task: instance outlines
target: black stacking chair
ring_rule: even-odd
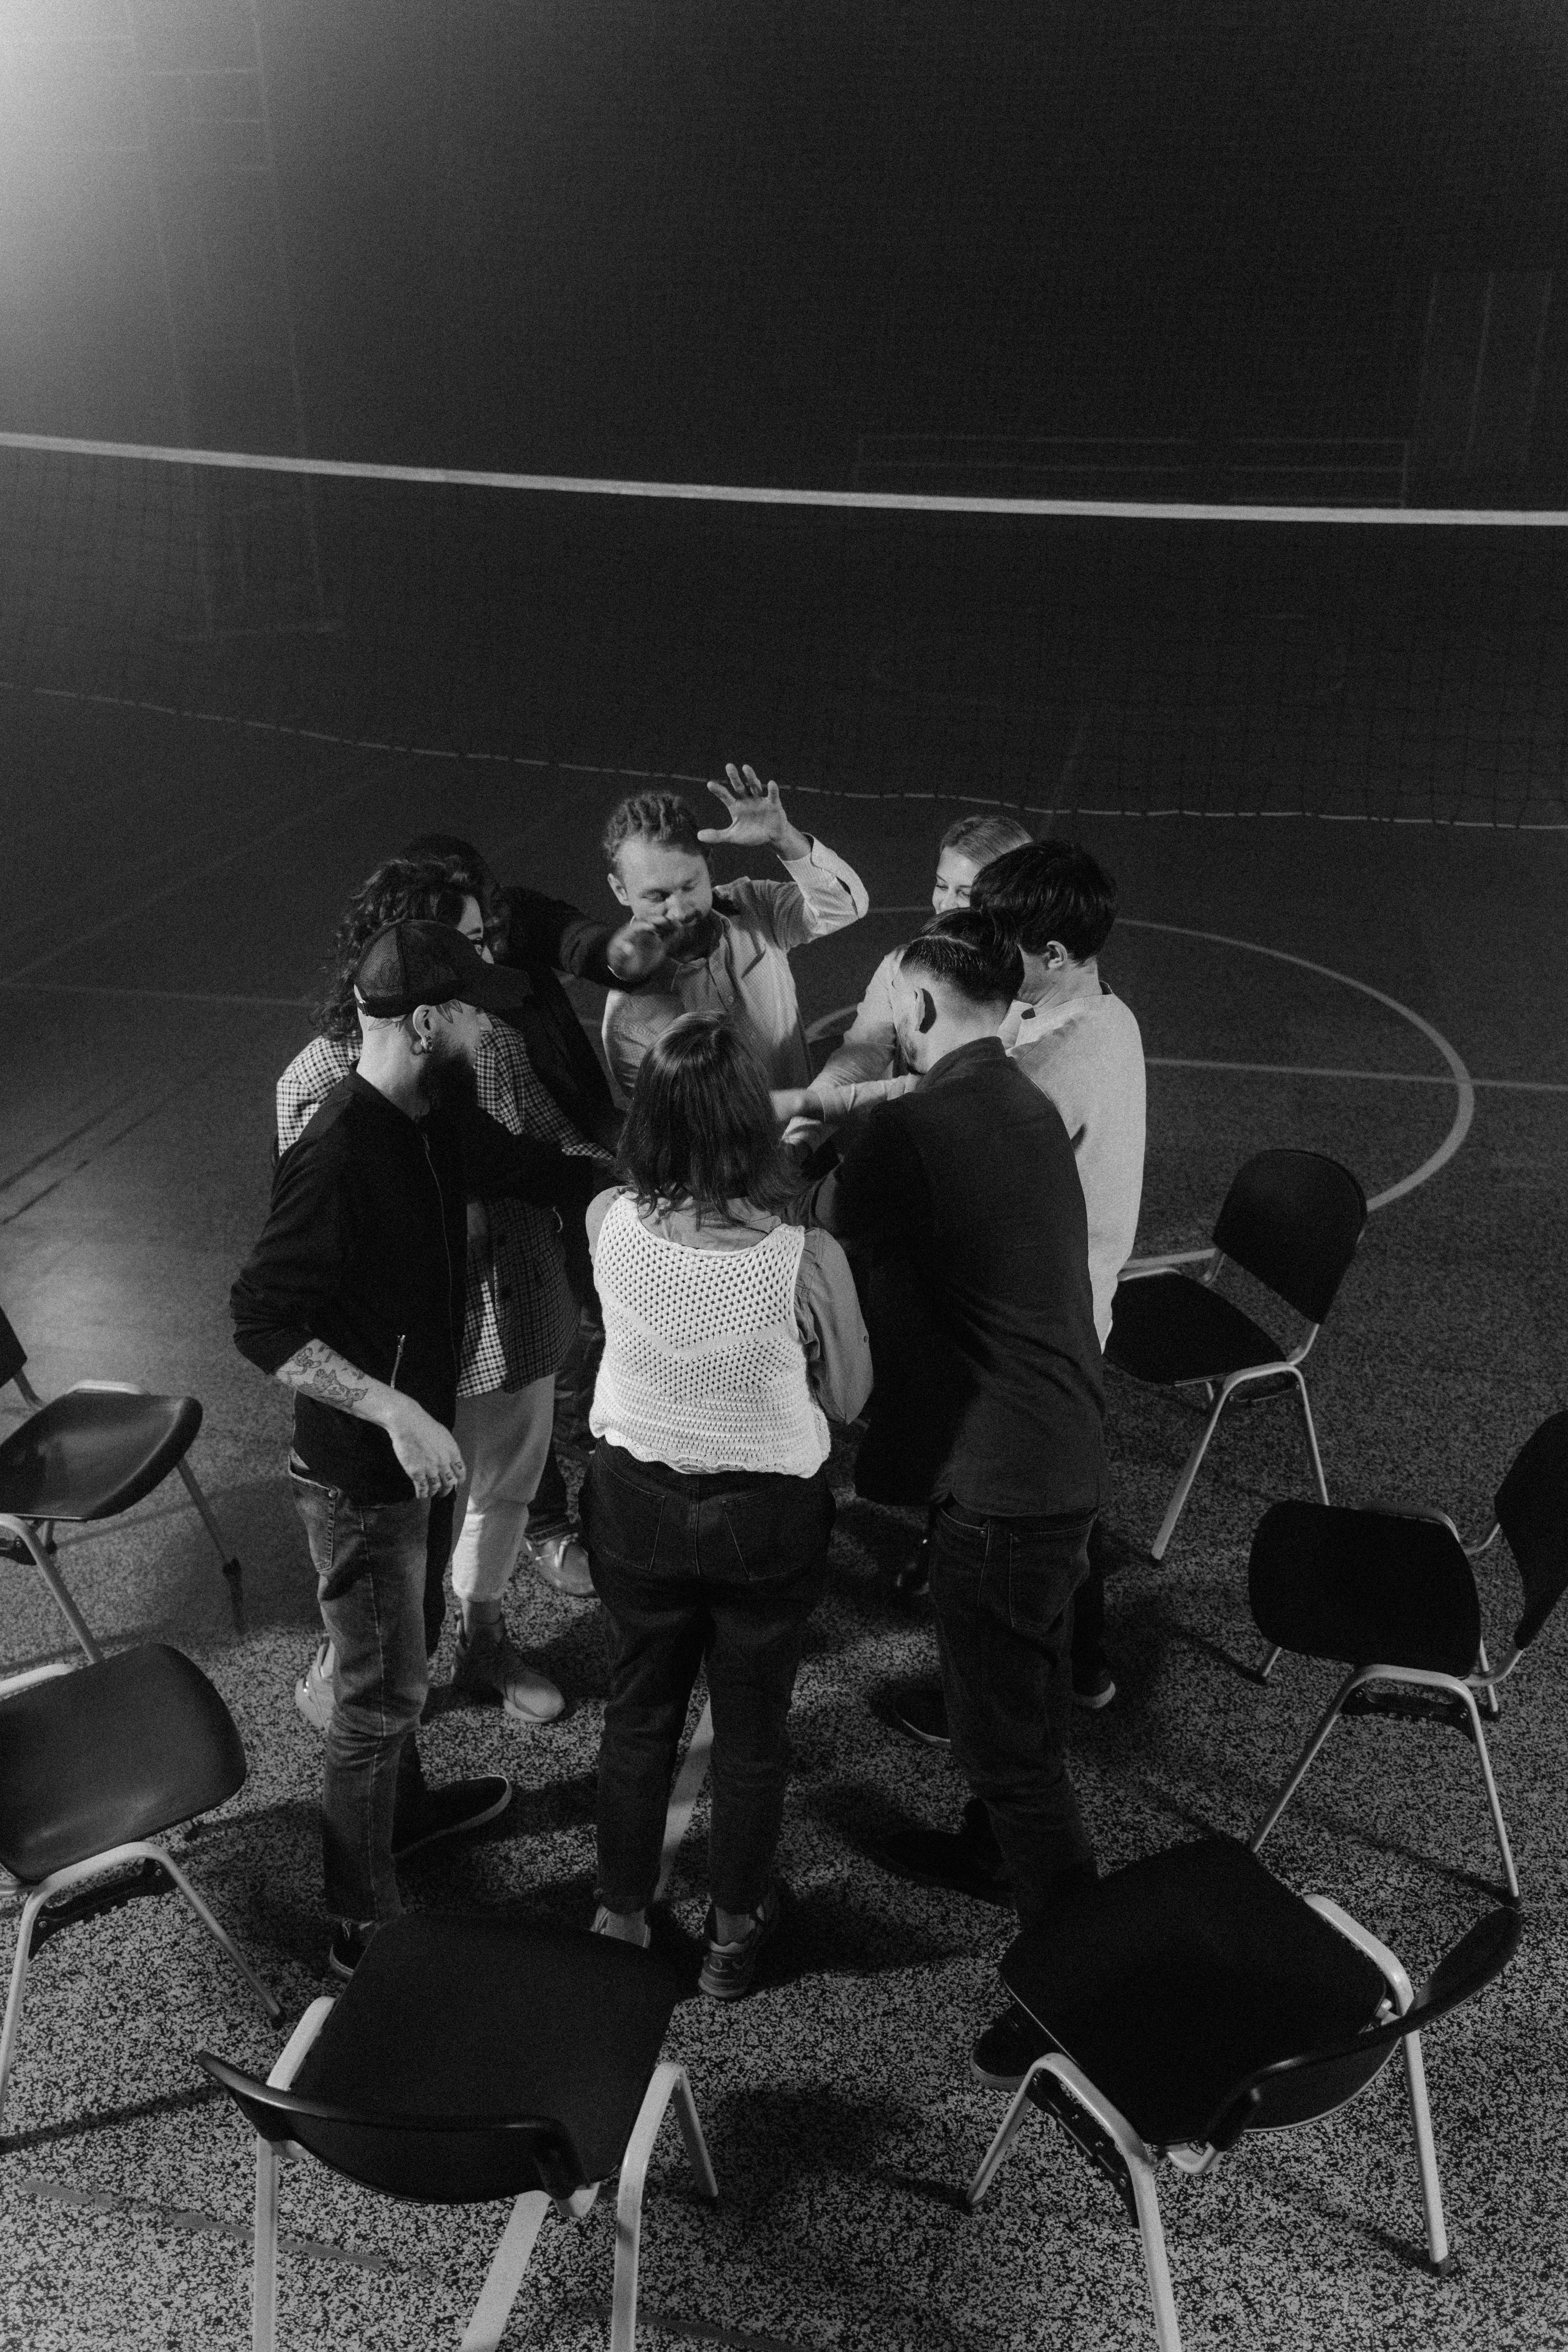
[[[1304,1376],[1300,1370],[1358,1245],[1368,1215],[1364,1192],[1352,1172],[1324,1154],[1276,1149],[1255,1156],[1237,1173],[1218,1216],[1205,1273],[1197,1278],[1168,1265],[1124,1273],[1117,1290],[1105,1360],[1142,1382],[1165,1389],[1205,1388],[1211,1404],[1207,1419],[1173,1491],[1150,1554],[1158,1560],[1169,1544],[1222,1412],[1236,1391],[1249,1383],[1274,1382],[1276,1392],[1298,1397],[1320,1497],[1329,1500]],[[1310,1327],[1303,1339],[1289,1350],[1214,1286],[1228,1257],[1307,1319]]]
[[[1430,2261],[1445,2275],[1450,2261],[1425,2081],[1420,2030],[1477,1993],[1505,1967],[1521,1936],[1518,1912],[1491,1910],[1445,1957],[1416,1992],[1393,1953],[1325,1896],[1298,1897],[1238,1843],[1217,1838],[1150,1856],[1072,1895],[1048,1923],[1024,1931],[1001,1961],[1003,1981],[1053,2046],[1026,2073],[965,2195],[977,2206],[1033,2106],[1051,2116],[1116,2189],[1140,2230],[1160,2352],[1180,2352],[1180,2338],[1161,2224],[1155,2173],[1162,2157],[1188,2175],[1205,2175],[1247,2131],[1285,2129],[1329,2116],[1370,2084],[1402,2044]]]
[[[202,1405],[194,1398],[151,1395],[126,1382],[83,1382],[45,1404],[24,1374],[26,1355],[11,1325],[0,1311],[0,1387],[11,1381],[34,1412],[0,1444],[0,1528],[11,1535],[37,1569],[89,1663],[98,1664],[102,1654],[61,1579],[52,1543],[53,1522],[91,1522],[119,1516],[150,1495],[172,1471],[177,1470],[219,1554],[237,1630],[243,1630],[240,1567],[185,1457],[202,1423]]]
[[[157,1836],[222,1804],[244,1783],[247,1767],[238,1734],[219,1694],[194,1664],[174,1649],[148,1643],[92,1665],[39,1681],[0,1700],[0,1865],[14,1877],[23,1899],[8,2000],[0,2033],[0,2116],[16,2042],[33,1951],[58,1927],[141,1893],[165,1893],[172,1883],[234,1962],[275,2023],[283,2011]]]
[[[700,2193],[718,2194],[685,2069],[658,2056],[680,1986],[674,1970],[645,1951],[589,1933],[504,1919],[405,1915],[376,1933],[342,1997],[311,2005],[265,2084],[205,2052],[196,2062],[232,2095],[258,2136],[253,2308],[253,2352],[271,2352],[275,2342],[279,2168],[283,2158],[310,2157],[349,2179],[393,2196],[437,2205],[515,2200],[464,2344],[499,2346],[542,2220],[552,2202],[563,2219],[584,2219],[605,2181],[619,2173],[611,2352],[634,2352],[642,2192],[647,2162],[671,2100]]]
[[[1521,1892],[1481,1718],[1500,1712],[1496,1685],[1510,1675],[1568,1587],[1568,1411],[1542,1423],[1520,1452],[1496,1495],[1494,1526],[1485,1540],[1468,1552],[1451,1519],[1436,1510],[1334,1509],[1302,1504],[1276,1505],[1266,1514],[1253,1538],[1248,1594],[1255,1618],[1276,1655],[1281,1651],[1347,1663],[1350,1669],[1297,1760],[1279,1795],[1249,1843],[1258,1851],[1280,1817],[1341,1715],[1383,1714],[1450,1721],[1470,1734],[1479,1762],[1510,1901]],[[1500,1529],[1520,1569],[1525,1609],[1493,1664],[1483,1640],[1481,1600],[1472,1563],[1489,1549]],[[1373,1684],[1396,1686],[1390,1696],[1365,1690]]]

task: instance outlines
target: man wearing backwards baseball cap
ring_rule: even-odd
[[[500,1775],[426,1789],[414,1738],[428,1687],[422,1603],[429,1500],[459,1486],[465,1465],[451,1433],[463,1317],[467,1192],[475,1176],[474,1057],[491,1012],[510,1008],[527,990],[520,976],[485,962],[456,929],[434,921],[391,923],[367,943],[355,980],[363,1044],[358,1067],[333,1087],[276,1171],[268,1221],[231,1295],[237,1348],[296,1393],[290,1481],[317,1573],[321,1618],[336,1652],[336,1703],[327,1741],[321,1818],[327,1907],[336,1922],[330,1965],[349,1976],[375,1927],[401,1910],[395,1861],[416,1849],[493,1820],[510,1801],[510,1783]],[[560,1170],[560,1196],[583,1177],[569,1161]]]

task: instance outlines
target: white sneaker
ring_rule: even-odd
[[[324,1736],[330,1727],[334,1709],[334,1683],[335,1659],[331,1641],[324,1640],[320,1645],[306,1673],[295,1685],[295,1702],[300,1713],[315,1730]]]
[[[587,1553],[580,1539],[569,1531],[539,1538],[524,1537],[520,1558],[552,1590],[567,1598],[590,1599],[595,1596]]]

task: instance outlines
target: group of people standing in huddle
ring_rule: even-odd
[[[616,927],[523,887],[502,887],[470,843],[424,835],[373,873],[343,916],[318,1034],[279,1079],[270,1214],[231,1296],[237,1346],[295,1394],[289,1477],[317,1577],[323,1636],[296,1696],[326,1741],[321,1823],[331,1969],[345,1976],[399,1902],[398,1861],[498,1817],[512,1794],[504,1775],[427,1786],[416,1740],[451,1587],[460,1615],[452,1681],[528,1725],[557,1716],[564,1698],[510,1637],[503,1602],[519,1568],[606,1610],[613,1654],[598,1770],[596,1931],[646,1947],[679,1739],[697,1675],[705,1668],[714,1731],[702,1990],[719,2000],[746,1994],[784,1897],[775,1869],[789,1763],[788,1717],[807,1618],[824,1591],[835,1506],[826,1474],[831,1425],[860,1423],[856,1491],[926,1513],[925,1538],[904,1581],[930,1593],[942,1677],[903,1710],[915,1736],[950,1747],[972,1792],[958,1827],[893,1835],[879,1853],[890,1869],[1043,1916],[1096,1866],[1066,1766],[1070,1708],[1115,1697],[1103,1644],[1101,1348],[1137,1222],[1144,1153],[1144,1069],[1137,1022],[1098,976],[1115,887],[1087,852],[994,814],[962,818],[942,839],[930,924],[878,966],[846,1037],[814,1076],[789,956],[868,911],[860,877],[786,815],[777,786],[733,766],[710,788],[729,822],[701,829],[689,803],[660,792],[624,800],[604,835]],[[1035,2053],[1026,2020],[1010,2011],[979,2038],[973,2063],[988,2081],[1015,2081]],[[712,882],[710,846],[777,855],[783,877]],[[605,988],[604,1048],[620,1108],[562,981]],[[555,1447],[593,1441],[574,1527]]]

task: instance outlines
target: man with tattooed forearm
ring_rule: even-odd
[[[316,1570],[321,1618],[335,1654],[335,1703],[327,1738],[322,1811],[326,1905],[335,1922],[330,1965],[349,1976],[375,1927],[401,1909],[395,1864],[404,1853],[492,1820],[510,1801],[510,1783],[500,1775],[426,1789],[414,1737],[429,1684],[423,1612],[426,1521],[432,1499],[459,1486],[465,1467],[452,1432],[464,1312],[467,1192],[475,1186],[474,1057],[492,1010],[508,1008],[528,983],[481,959],[456,929],[433,921],[391,923],[367,944],[355,980],[363,1044],[357,1068],[333,1087],[276,1170],[268,1221],[231,1295],[237,1347],[295,1393],[290,1483]],[[526,1179],[550,1188],[587,1182],[591,1166],[533,1145],[542,1165]]]

